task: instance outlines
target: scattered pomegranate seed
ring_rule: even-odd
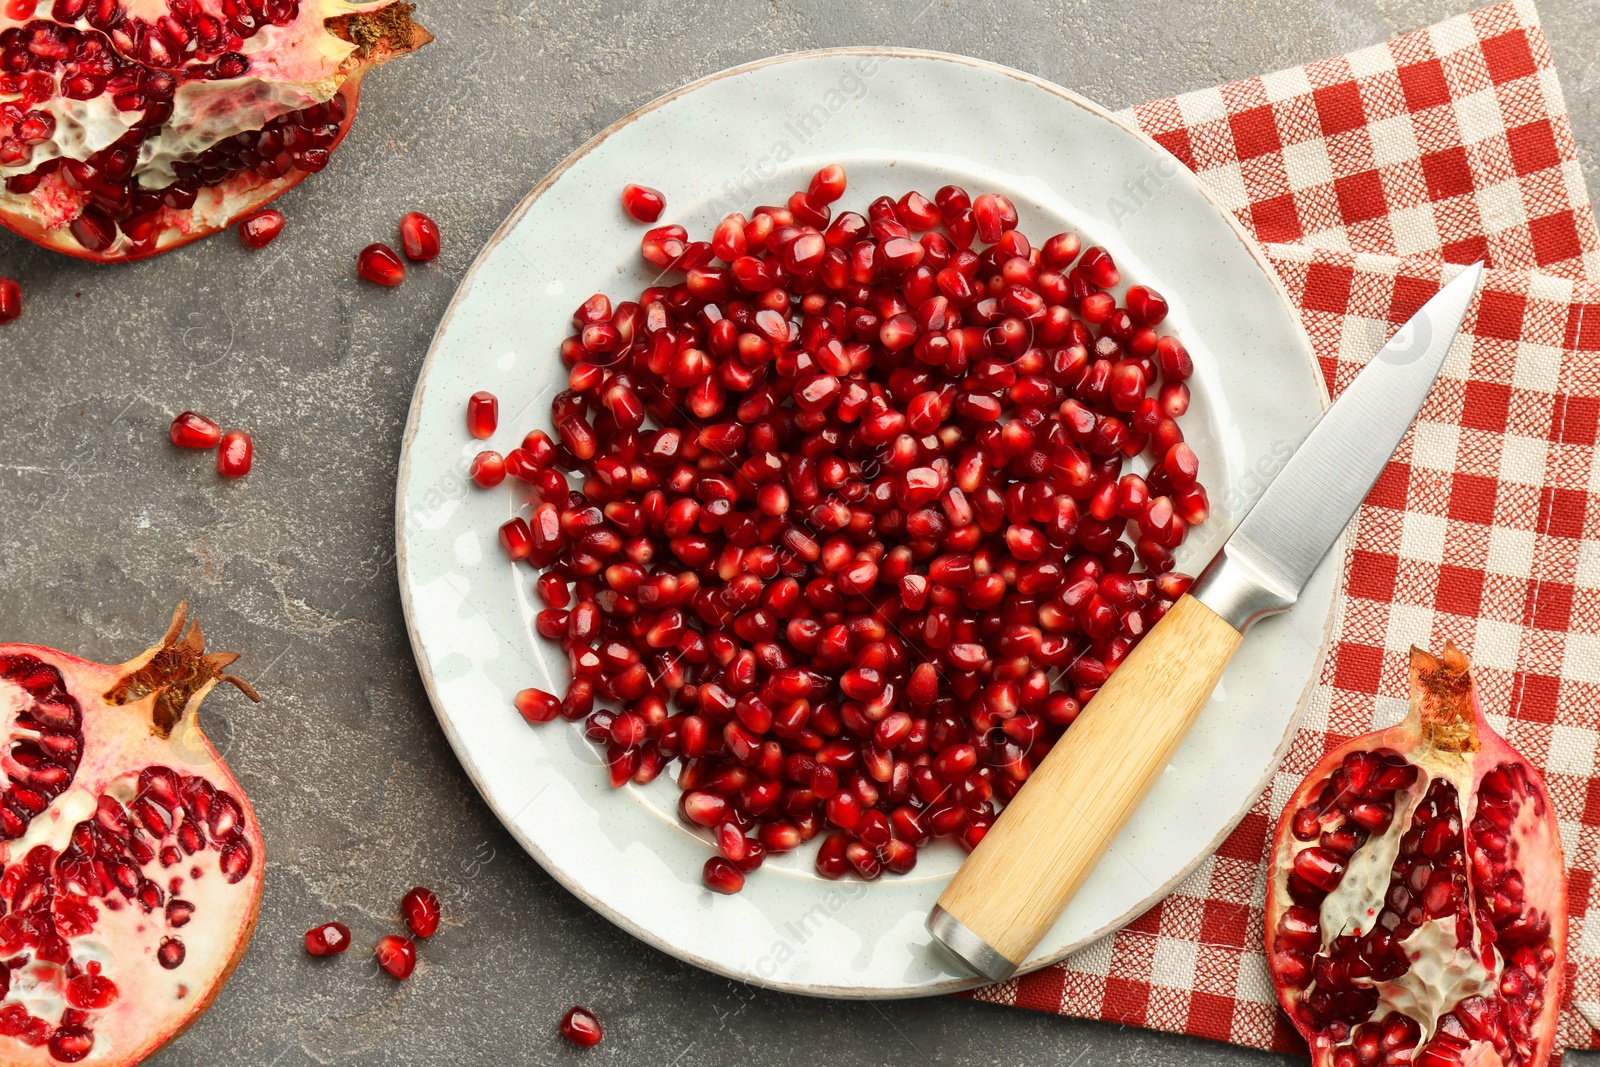
[[[538,723],[553,721],[560,713],[561,701],[552,694],[536,688],[528,688],[520,691],[514,696],[514,703],[518,710],[529,722]]]
[[[588,1009],[574,1005],[563,1017],[560,1023],[560,1033],[575,1045],[586,1048],[595,1046],[602,1040],[603,1034],[599,1021]]]
[[[437,931],[440,922],[441,908],[439,900],[435,893],[426,887],[415,887],[404,896],[401,903],[401,909],[408,926],[416,937],[429,938]]]
[[[745,877],[738,867],[725,858],[714,857],[706,861],[702,875],[704,884],[715,893],[730,894],[739,892],[744,887]]]
[[[467,424],[470,435],[476,439],[482,440],[491,437],[497,428],[498,420],[498,400],[494,394],[486,391],[480,391],[470,395],[467,406]]]
[[[241,241],[248,247],[255,249],[263,248],[279,236],[285,225],[285,216],[275,209],[264,209],[249,216],[239,223],[238,230]]]
[[[623,207],[632,218],[642,223],[652,223],[658,220],[665,208],[665,199],[663,194],[655,189],[635,184],[628,184],[624,186],[621,198]]]
[[[388,287],[400,286],[405,277],[405,267],[398,255],[387,245],[380,243],[374,243],[363,249],[357,256],[357,271],[360,276],[373,283]]]
[[[386,935],[378,940],[375,950],[376,959],[382,968],[395,978],[401,980],[407,979],[414,971],[417,958],[415,943],[411,939],[398,935]]]
[[[231,478],[242,477],[250,472],[253,460],[253,443],[248,434],[242,431],[230,431],[220,437],[220,445],[217,458],[217,469],[219,474]]]
[[[620,303],[598,293],[581,303],[560,352],[569,383],[551,402],[550,431],[533,430],[504,460],[531,512],[500,525],[503,551],[540,571],[535,631],[567,652],[572,678],[563,695],[525,688],[513,702],[529,722],[583,721],[614,786],[652,781],[678,759],[679,817],[711,835],[717,851],[701,872],[709,889],[732,894],[768,855],[819,837],[818,873],[869,880],[914,869],[919,847],[943,837],[970,851],[1101,685],[1192,583],[1172,568],[1190,527],[1210,516],[1197,460],[1176,420],[1188,410],[1193,362],[1177,338],[1157,333],[1168,304],[1153,288],[1133,285],[1123,307],[1110,289],[1122,280],[1110,253],[1067,232],[1031,242],[1010,199],[951,187],[876,199],[862,212],[833,210],[847,188],[843,168],[829,165],[784,203],[722,218],[706,242],[671,224],[644,233],[641,256],[678,276]]]
[[[470,477],[481,488],[492,488],[498,485],[504,480],[506,473],[505,459],[496,451],[486,450],[474,457],[470,467]]]
[[[216,446],[222,437],[220,426],[211,419],[191,411],[184,411],[174,418],[169,431],[172,443],[180,447],[198,449],[208,449]]]
[[[402,247],[406,257],[414,261],[430,261],[439,255],[441,248],[441,235],[437,223],[424,213],[413,211],[402,217],[400,224]]]
[[[314,956],[323,956],[341,954],[347,950],[351,941],[351,931],[344,923],[330,922],[308,930],[305,935],[305,944],[307,952]]]
[[[0,323],[5,323],[14,320],[20,316],[22,308],[20,287],[16,281],[8,277],[0,276]]]

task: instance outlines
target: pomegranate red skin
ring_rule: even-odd
[[[1440,718],[1426,682],[1427,672],[1438,669],[1441,660],[1413,647],[1411,711],[1400,725],[1353,739],[1329,751],[1308,774],[1285,805],[1274,834],[1264,920],[1266,956],[1280,1005],[1310,1047],[1312,1067],[1345,1067],[1362,1061],[1348,1058],[1354,1050],[1349,1039],[1341,1043],[1305,1021],[1299,1013],[1307,987],[1297,983],[1280,962],[1280,925],[1295,904],[1286,885],[1295,867],[1296,851],[1306,851],[1307,840],[1297,837],[1294,825],[1296,814],[1316,801],[1351,754],[1379,751],[1398,753],[1421,767],[1440,760],[1435,750],[1455,746],[1451,737],[1470,736],[1465,768],[1448,777],[1466,787],[1464,798],[1478,799],[1485,777],[1508,763],[1520,768],[1530,784],[1530,794],[1543,798],[1543,815],[1528,834],[1530,842],[1545,844],[1539,855],[1520,854],[1528,880],[1548,887],[1547,895],[1534,902],[1547,909],[1554,957],[1545,980],[1542,1009],[1528,1028],[1535,1044],[1528,1059],[1502,1059],[1491,1046],[1479,1040],[1456,1059],[1434,1058],[1425,1041],[1414,1046],[1415,1063],[1429,1067],[1464,1063],[1479,1067],[1516,1063],[1520,1067],[1545,1067],[1555,1042],[1565,976],[1567,917],[1567,888],[1559,834],[1547,788],[1538,770],[1493,730],[1483,711],[1474,679],[1456,711],[1457,721]],[[1468,670],[1465,656],[1448,644],[1441,662],[1463,674]]]
[[[124,664],[97,664],[49,647],[23,644],[0,644],[0,660],[34,659],[59,672],[69,691],[82,705],[86,743],[67,793],[81,786],[97,793],[130,768],[159,761],[202,769],[203,776],[238,802],[242,838],[254,849],[252,864],[235,885],[234,909],[221,928],[202,930],[204,919],[218,920],[217,910],[196,909],[172,932],[191,944],[185,953],[178,937],[149,935],[142,954],[127,946],[133,960],[112,954],[123,970],[120,997],[108,997],[103,990],[92,1001],[108,1009],[89,1012],[88,1029],[109,1035],[111,1050],[101,1055],[90,1051],[72,1060],[97,1067],[134,1067],[182,1035],[210,1007],[245,954],[259,916],[265,861],[260,827],[246,795],[196,721],[196,709],[219,679],[231,682],[253,699],[259,699],[249,685],[221,671],[237,657],[230,653],[206,653],[198,626],[183,630],[188,605],[179,604],[164,640]],[[0,1035],[0,1061],[10,1067],[53,1067],[62,1060],[58,1053],[89,1044],[79,1040],[81,1028],[64,1025],[56,1030],[50,1047]],[[184,981],[184,995],[178,1003],[142,1002],[134,991],[164,972]],[[20,865],[16,841],[0,842],[0,862],[8,871]],[[160,955],[176,946],[181,960],[168,971],[150,969]],[[114,718],[102,731],[89,725],[92,717]],[[203,956],[214,966],[198,974],[194,965]],[[201,941],[202,933],[217,936],[215,951]],[[54,803],[35,819],[64,813]],[[185,870],[202,855],[184,858]],[[190,882],[191,896],[203,881]],[[144,966],[144,975],[126,972]]]

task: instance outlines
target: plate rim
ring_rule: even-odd
[[[710,73],[649,100],[600,130],[553,167],[518,203],[486,241],[459,282],[435,330],[417,376],[407,414],[396,478],[395,523],[396,576],[408,638],[429,703],[454,755],[480,797],[508,833],[547,874],[582,903],[630,935],[668,955],[730,979],[781,992],[825,998],[868,999],[909,999],[962,992],[992,984],[982,977],[944,981],[923,988],[887,991],[868,987],[809,984],[762,978],[699,956],[621,914],[591,894],[546,856],[491,795],[459,732],[441,711],[437,684],[414,618],[408,575],[405,487],[410,479],[427,377],[438,355],[441,341],[483,265],[537,202],[571,168],[623,128],[680,97],[714,83],[766,67],[813,58],[844,56],[916,59],[950,63],[1005,76],[1043,90],[1110,123],[1178,164],[1182,178],[1214,209],[1269,282],[1292,322],[1302,356],[1310,368],[1319,407],[1325,412],[1331,402],[1311,342],[1292,297],[1261,245],[1200,178],[1154,139],[1112,111],[1056,83],[1014,67],[956,53],[891,46],[840,46],[780,53]],[[1269,766],[1260,777],[1248,800],[1195,858],[1152,892],[1152,900],[1164,899],[1209,858],[1249,812],[1287,753],[1318,683],[1339,606],[1337,583],[1321,631],[1318,652]],[[1120,929],[1150,907],[1143,901],[1053,954],[1026,962],[1015,977],[1041,970]],[[1330,556],[1338,555],[1341,574],[1349,549],[1347,534],[1341,534]]]

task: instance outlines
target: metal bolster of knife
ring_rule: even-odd
[[[1196,580],[1189,594],[1242,633],[1260,618],[1283,611],[1292,606],[1298,598],[1298,592],[1288,589],[1231,545],[1225,545]]]

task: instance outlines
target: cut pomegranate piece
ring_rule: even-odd
[[[494,394],[486,391],[479,391],[469,397],[467,407],[467,426],[471,437],[482,440],[491,437],[497,428],[498,420],[498,400]]]
[[[362,77],[369,69],[432,39],[409,18],[410,5],[380,1],[359,10],[328,0],[279,0],[275,3],[203,5],[185,2],[127,7],[108,0],[67,0],[37,7],[24,1],[11,5],[0,85],[0,96],[12,97],[0,112],[0,223],[39,244],[81,258],[116,262],[152,256],[225,228],[325,166],[354,119]]]
[[[417,959],[415,943],[408,938],[398,935],[386,935],[377,942],[375,949],[375,957],[380,966],[393,977],[399,980],[405,980],[413,973]]]
[[[1197,460],[1175,421],[1187,412],[1192,361],[1176,341],[1157,332],[1167,304],[1152,288],[1136,287],[1124,308],[1107,288],[1122,280],[1108,253],[1064,232],[1035,247],[1008,197],[944,186],[930,199],[914,191],[835,214],[847,186],[843,167],[829,164],[782,204],[724,216],[703,242],[675,223],[647,230],[639,252],[663,277],[628,301],[596,293],[578,305],[560,350],[568,385],[551,400],[549,432],[534,429],[503,461],[526,510],[497,532],[508,559],[540,569],[534,631],[566,652],[573,676],[564,696],[526,688],[513,701],[529,723],[582,719],[615,787],[651,781],[678,759],[679,815],[715,848],[701,872],[708,889],[735,893],[767,856],[821,835],[818,874],[869,880],[914,869],[918,849],[939,836],[970,850],[1118,664],[1189,586],[1172,559],[1191,526],[1210,514]],[[1140,452],[1152,462],[1147,475],[1125,470]]]
[[[602,1040],[603,1034],[600,1024],[595,1015],[586,1008],[573,1006],[563,1017],[560,1023],[560,1031],[565,1038],[580,1047],[593,1047]]]
[[[434,892],[425,887],[415,887],[404,896],[401,903],[402,914],[414,935],[421,938],[430,938],[437,930],[440,922],[441,910],[439,899]]]
[[[1268,961],[1280,1002],[1308,1043],[1317,1067],[1402,1063],[1432,1067],[1481,1063],[1543,1067],[1554,1045],[1565,963],[1567,912],[1565,874],[1555,813],[1540,773],[1489,727],[1466,657],[1448,642],[1442,657],[1412,649],[1410,713],[1400,726],[1357,738],[1330,751],[1292,795],[1276,828],[1265,918]]]
[[[402,248],[407,258],[416,261],[430,261],[439,255],[441,248],[441,235],[437,223],[424,213],[413,211],[402,217],[400,224]]]
[[[635,184],[626,184],[623,189],[621,199],[623,207],[632,218],[642,223],[653,223],[659,219],[665,207],[665,199],[663,194],[655,189]]]
[[[305,935],[305,945],[308,953],[315,956],[324,956],[344,953],[349,948],[351,941],[351,931],[345,924],[338,922],[329,922],[308,930]]]
[[[174,418],[169,431],[171,442],[179,447],[198,449],[208,449],[216,446],[222,438],[221,427],[211,419],[191,411],[184,411]]]
[[[240,222],[238,230],[241,241],[248,247],[258,249],[265,247],[280,235],[285,225],[285,218],[282,213],[274,209],[264,209],[250,215]]]
[[[253,461],[253,443],[248,434],[242,431],[229,431],[220,438],[217,462],[218,473],[226,477],[235,478],[242,477],[250,472]]]
[[[0,325],[17,319],[21,314],[22,308],[20,285],[13,279],[8,277],[0,276]]]
[[[0,703],[10,737],[0,774],[0,838],[6,841],[0,878],[0,951],[7,959],[11,996],[0,1010],[0,1061],[22,1065],[83,1061],[131,1067],[171,1040],[207,1009],[241,957],[256,923],[264,871],[262,840],[250,803],[195,720],[199,704],[220,679],[256,698],[250,686],[224,672],[234,655],[206,652],[198,626],[185,629],[182,604],[161,642],[125,665],[99,665],[42,646],[0,644]]]
[[[399,256],[387,244],[375,243],[364,247],[357,256],[357,272],[363,278],[380,286],[393,287],[400,285],[405,279],[405,266]]]

